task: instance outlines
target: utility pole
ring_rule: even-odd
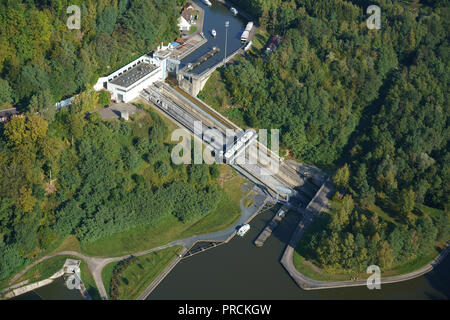
[[[226,63],[226,59],[227,43],[227,32],[229,25],[229,21],[226,21],[225,24],[226,31],[225,46],[224,61],[224,67]]]

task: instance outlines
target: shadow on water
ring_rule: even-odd
[[[424,276],[428,282],[433,288],[435,290],[441,293],[447,300],[450,299],[450,278],[449,274],[450,266],[450,258],[448,255],[436,268]],[[444,299],[439,296],[438,297],[433,293],[427,293],[428,299]]]

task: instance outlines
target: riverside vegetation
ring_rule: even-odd
[[[382,8],[382,30],[367,30],[365,8],[370,4],[362,0],[241,0],[236,3],[259,19],[258,43],[265,43],[267,35],[278,33],[284,38],[281,47],[264,59],[259,49],[217,73],[199,95],[241,125],[264,128],[280,128],[283,147],[286,155],[336,171],[334,181],[339,190],[331,217],[315,235],[305,254],[321,267],[358,271],[365,262],[375,262],[387,266],[409,261],[448,241],[448,218],[450,189],[448,75],[448,1],[370,1]],[[176,224],[181,232],[213,215],[226,197],[217,182],[218,168],[213,166],[175,166],[169,163],[171,144],[166,141],[167,128],[158,115],[148,112],[131,123],[118,121],[102,122],[92,110],[108,102],[107,93],[95,94],[88,88],[101,75],[156,47],[162,41],[170,41],[177,37],[176,21],[184,1],[128,0],[82,0],[70,2],[82,6],[82,30],[70,30],[66,27],[68,0],[54,0],[36,4],[32,1],[0,1],[0,108],[14,105],[27,114],[0,127],[0,258],[0,283],[42,253],[56,248],[63,239],[77,237],[85,251],[117,253],[148,244],[140,238],[130,242],[130,236],[138,226],[144,235],[170,233]],[[56,112],[54,102],[79,93],[72,108]],[[366,259],[360,260],[364,248],[367,252]],[[342,248],[354,243],[352,251]]]
[[[255,37],[256,46],[245,57],[215,72],[199,96],[242,126],[261,128],[279,128],[284,151],[287,156],[318,165],[335,172],[333,180],[338,188],[330,214],[319,219],[320,227],[311,228],[297,249],[297,254],[332,272],[360,272],[366,265],[377,264],[385,270],[435,255],[437,248],[445,246],[449,239],[450,181],[449,124],[449,65],[448,26],[449,1],[398,1],[290,0],[242,0],[235,3],[258,18],[260,27]],[[381,30],[368,30],[366,8],[373,4],[381,7]],[[269,54],[262,52],[270,34],[280,34],[283,40],[280,48]]]
[[[128,123],[115,120],[104,123],[93,110],[109,103],[109,96],[106,92],[94,93],[90,88],[99,75],[116,68],[157,46],[162,41],[173,40],[178,34],[176,22],[182,2],[145,0],[111,0],[101,1],[83,0],[72,2],[61,0],[38,4],[28,1],[0,1],[0,102],[2,109],[12,105],[25,113],[24,117],[15,118],[0,127],[0,166],[2,173],[0,184],[0,282],[4,283],[13,274],[38,257],[57,248],[63,240],[77,238],[81,243],[75,244],[76,250],[98,254],[99,243],[106,242],[109,246],[105,252],[113,255],[140,249],[145,245],[167,240],[204,231],[215,220],[215,228],[229,225],[239,214],[238,204],[233,203],[218,184],[219,166],[175,166],[170,163],[171,142],[167,140],[168,130],[166,124],[156,113],[146,111]],[[67,18],[66,9],[71,4],[79,5],[83,14],[81,30],[69,30],[66,25]],[[73,105],[57,112],[54,102],[78,93]],[[121,241],[133,229],[137,229],[142,241]],[[216,218],[218,204],[228,207],[229,211]]]

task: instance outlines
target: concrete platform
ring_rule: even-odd
[[[115,103],[117,104],[112,104],[106,108],[105,108],[98,110],[103,121],[104,120],[108,120],[118,118],[120,118],[123,111],[128,111],[129,115],[133,115],[143,111],[131,104],[125,103]]]

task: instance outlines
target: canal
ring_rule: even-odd
[[[251,229],[244,238],[236,237],[229,243],[198,254],[181,261],[147,299],[284,299],[288,300],[293,299],[450,299],[450,293],[450,261],[448,257],[434,270],[426,275],[409,281],[393,284],[383,284],[380,290],[369,290],[365,287],[359,287],[306,291],[299,288],[280,264],[281,255],[296,225],[297,217],[295,213],[290,212],[262,248],[257,248],[253,242],[269,220],[273,217],[275,208],[269,212],[261,213],[251,223]]]
[[[236,237],[227,244],[216,247],[183,260],[175,267],[148,298],[152,300],[165,299],[302,299],[450,299],[450,260],[449,256],[434,270],[426,275],[409,281],[393,284],[383,284],[380,290],[369,290],[365,287],[359,287],[306,291],[299,288],[290,277],[279,262],[285,247],[296,226],[298,217],[290,211],[262,248],[257,248],[253,242],[274,214],[277,208],[260,214],[251,222],[251,229],[244,238]],[[239,16],[233,16],[226,6],[214,1],[212,7],[208,7],[199,0],[194,1],[206,11],[203,30],[208,42],[181,61],[181,68],[189,63],[193,62],[216,46],[220,48],[220,52],[195,69],[194,73],[200,73],[223,60],[225,45],[225,21],[231,21],[228,30],[227,55],[229,55],[241,47],[240,36],[247,22]],[[61,278],[51,284],[14,299],[49,299],[78,300],[82,298],[78,290],[69,290]],[[210,32],[213,28],[218,32],[215,39]]]
[[[205,10],[203,29],[204,35],[209,41],[182,60],[181,59],[180,68],[182,68],[190,63],[196,61],[202,56],[212,50],[213,47],[219,48],[221,51],[194,69],[192,73],[199,74],[224,60],[225,51],[225,34],[226,30],[225,25],[226,20],[230,22],[227,32],[227,48],[226,52],[228,56],[237,50],[243,45],[240,40],[240,37],[245,28],[247,21],[238,15],[236,16],[232,15],[228,7],[213,0],[211,7],[206,6],[203,2],[196,0],[195,3]],[[210,34],[212,29],[216,30],[217,34],[215,38]]]
[[[72,290],[68,289],[64,281],[63,277],[62,277],[55,280],[55,281],[48,285],[14,298],[11,300],[82,300],[83,298],[78,290]]]
[[[227,244],[216,247],[182,260],[160,284],[147,299],[153,300],[168,299],[203,299],[283,299],[287,300],[308,299],[450,299],[450,261],[449,256],[434,270],[424,276],[404,282],[392,284],[383,284],[380,290],[369,290],[365,287],[359,287],[306,291],[299,288],[290,277],[279,262],[284,249],[296,225],[297,217],[295,213],[290,212],[284,219],[262,248],[257,248],[253,243],[266,224],[272,217],[277,208],[261,213],[250,222],[251,228],[244,238],[236,237]],[[61,277],[51,284],[14,299],[77,300],[82,299],[78,290],[68,290]]]

